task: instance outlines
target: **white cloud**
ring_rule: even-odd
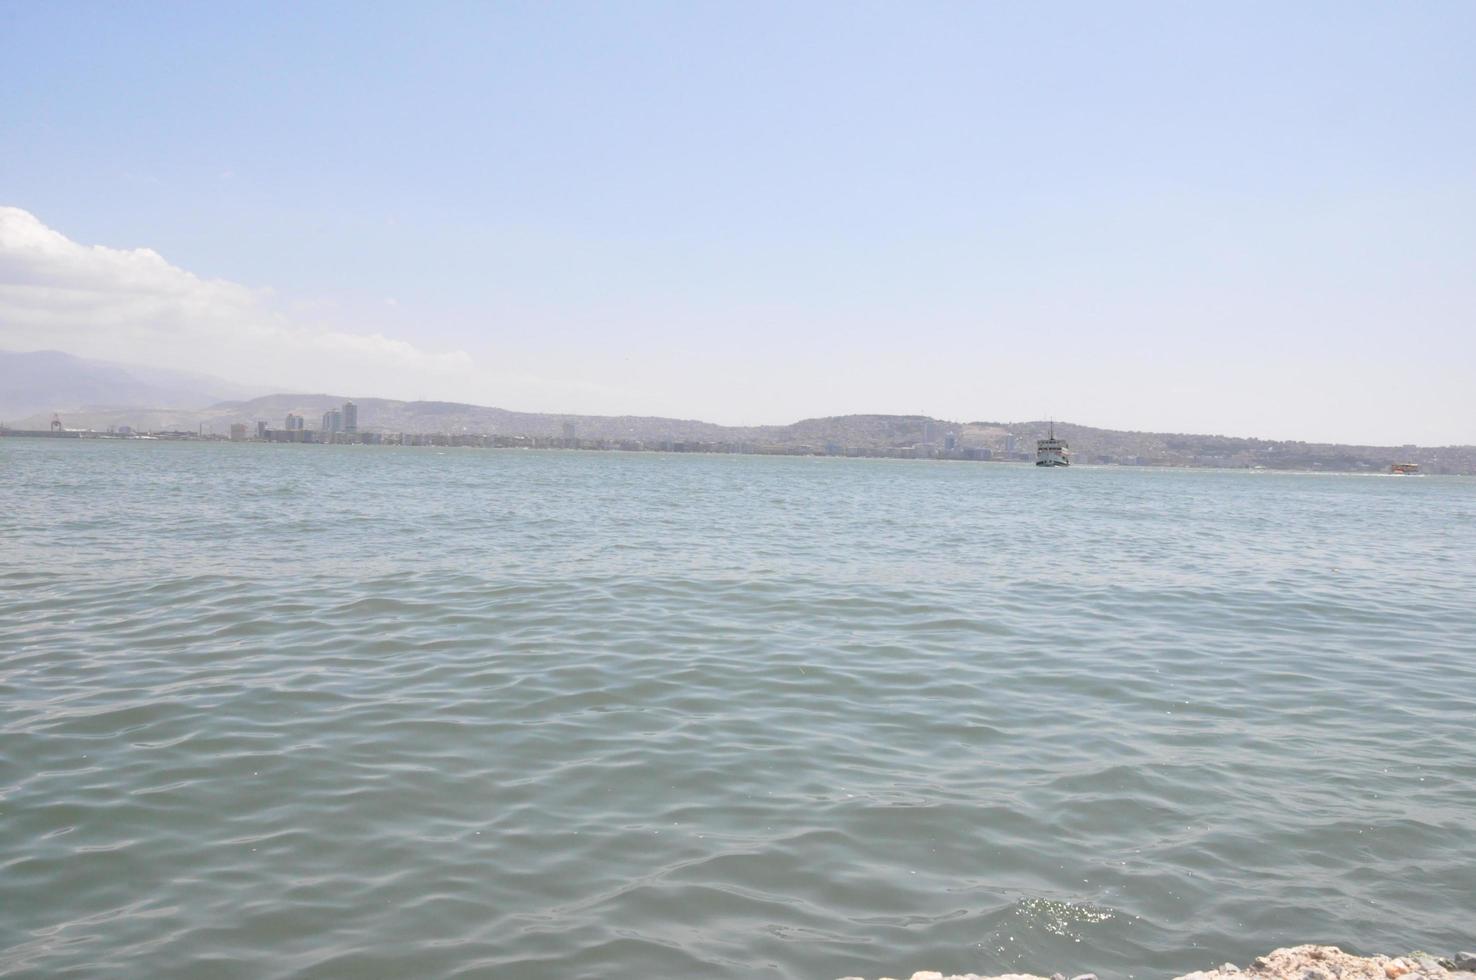
[[[473,379],[473,359],[464,351],[435,353],[378,333],[358,333],[307,322],[282,310],[270,290],[254,289],[229,281],[203,279],[170,263],[150,248],[122,249],[76,243],[20,208],[0,207],[0,349],[58,349],[81,355],[203,372],[240,380],[339,393],[389,394],[417,386],[461,387]]]

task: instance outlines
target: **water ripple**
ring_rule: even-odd
[[[1299,476],[804,460],[69,442],[6,440],[0,446],[0,604],[0,974],[557,977],[634,976],[832,977],[853,973],[1094,969],[1105,976],[1186,971],[1311,938],[1368,949],[1454,948],[1475,911],[1476,763],[1468,734],[1475,701],[1476,485],[1464,480],[1378,481]]]

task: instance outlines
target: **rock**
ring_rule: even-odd
[[[1476,954],[1462,951],[1449,961],[1418,952],[1400,957],[1353,955],[1333,946],[1309,945],[1281,948],[1255,958],[1244,970],[1230,962],[1213,969],[1186,974],[1175,980],[1476,980]],[[940,972],[923,970],[911,975],[911,980],[1068,980],[1065,973],[1056,973],[1048,978],[1031,974],[1010,974],[983,976],[974,973],[946,975]],[[1099,980],[1094,972],[1072,976],[1069,980]],[[1147,974],[1140,980],[1162,980],[1158,976]],[[854,976],[841,980],[861,980]]]

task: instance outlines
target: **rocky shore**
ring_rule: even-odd
[[[1355,956],[1332,946],[1304,945],[1279,949],[1257,958],[1244,968],[1228,963],[1214,969],[1189,973],[1173,980],[1476,980],[1476,953],[1462,951],[1449,959],[1418,952],[1403,956]],[[911,975],[910,980],[1097,980],[1096,974],[1087,973],[1068,977],[1060,972],[1049,977],[1031,974],[980,975],[972,973],[947,975],[934,971],[919,971]],[[841,980],[865,980],[859,977],[848,977]],[[877,980],[892,980],[896,978],[881,977]]]

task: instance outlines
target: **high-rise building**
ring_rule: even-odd
[[[321,428],[322,432],[326,434],[331,434],[344,431],[343,426],[343,413],[339,410],[329,410],[323,414]]]
[[[263,420],[256,420],[256,439],[266,440],[269,429],[267,421]]]
[[[358,431],[357,418],[357,405],[350,400],[344,404],[341,413],[342,418],[341,425],[341,431],[348,433],[355,433]]]
[[[304,428],[304,420],[302,416],[289,412],[286,417],[285,424],[285,429],[290,432],[295,431],[302,431]]]

